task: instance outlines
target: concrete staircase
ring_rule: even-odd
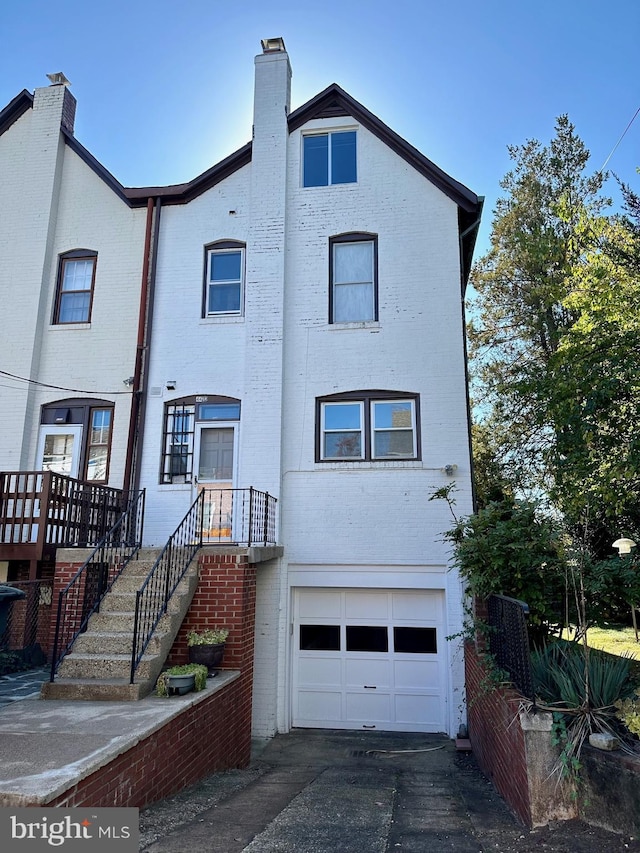
[[[121,701],[141,699],[152,691],[194,595],[198,580],[198,566],[196,554],[170,601],[167,613],[162,617],[137,669],[134,684],[129,684],[136,595],[160,552],[156,550],[142,549],[138,558],[127,565],[101,603],[100,611],[91,616],[87,631],[78,637],[72,651],[63,659],[54,682],[44,683],[40,698]]]

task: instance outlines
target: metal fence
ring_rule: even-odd
[[[52,605],[53,579],[38,579],[9,582],[5,585],[17,589],[25,593],[24,597],[11,601],[0,620],[0,651],[13,652],[20,656],[26,664],[41,665],[48,653],[50,642],[50,632]]]
[[[535,703],[535,695],[532,674],[527,622],[529,607],[525,602],[502,595],[491,595],[488,599],[489,649],[499,668],[507,672],[515,687],[526,697]]]

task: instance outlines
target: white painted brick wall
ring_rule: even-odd
[[[17,389],[8,391],[7,419],[2,423],[12,440],[2,442],[0,467],[9,470],[34,468],[41,406],[60,399],[91,396],[115,402],[110,477],[111,485],[122,486],[131,397],[122,382],[134,371],[146,210],[130,210],[62,140],[59,130],[65,88],[54,86],[36,90],[34,106],[0,138],[0,159],[12,165],[0,191],[0,232],[3,243],[2,292],[12,322],[5,324],[3,368],[20,376],[30,376],[45,385],[33,385],[28,393],[24,383],[15,383]],[[83,326],[51,325],[57,279],[59,254],[77,248],[95,249],[98,254],[91,323]],[[22,449],[14,436],[22,435]]]

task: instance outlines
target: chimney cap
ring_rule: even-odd
[[[286,52],[284,41],[283,37],[277,37],[275,38],[261,39],[261,42],[263,53],[282,52]]]
[[[70,86],[71,84],[69,80],[66,77],[63,72],[58,72],[45,75],[50,81],[51,85],[57,85]]]

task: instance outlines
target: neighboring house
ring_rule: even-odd
[[[447,732],[453,736],[464,716],[464,671],[460,641],[446,639],[462,630],[464,596],[442,535],[452,522],[444,501],[428,501],[434,491],[455,479],[459,512],[471,512],[472,497],[462,300],[482,208],[481,199],[443,172],[335,84],[291,112],[289,59],[281,39],[272,39],[256,58],[253,141],[186,185],[125,190],[63,129],[49,167],[51,188],[42,205],[60,212],[47,229],[34,210],[17,229],[11,309],[37,323],[23,357],[9,357],[1,369],[53,385],[101,391],[67,402],[51,388],[11,391],[21,406],[4,441],[0,467],[28,469],[43,466],[42,436],[49,435],[48,404],[71,411],[66,423],[76,425],[75,407],[85,407],[77,474],[87,476],[92,455],[92,413],[111,409],[108,484],[146,490],[145,539],[162,546],[199,493],[204,490],[205,536],[217,544],[236,540],[243,490],[252,487],[278,498],[278,535],[282,556],[259,565],[255,638],[254,733],[265,736],[294,726]],[[62,85],[21,95],[0,114],[0,158],[12,157],[31,141],[38,105],[48,99],[60,105],[47,126],[49,135],[71,93]],[[34,228],[40,235],[29,306],[17,306],[25,277],[20,266]],[[115,395],[130,374],[136,395]],[[25,157],[20,173],[37,183]],[[75,316],[89,300],[91,316]]]

